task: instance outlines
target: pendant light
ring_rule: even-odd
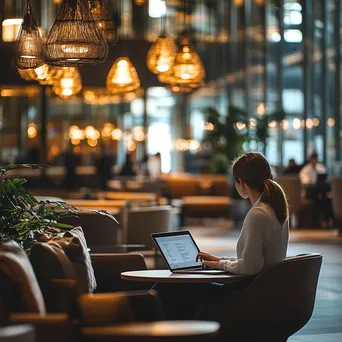
[[[184,19],[185,29],[179,36],[180,44],[180,48],[174,59],[173,65],[168,72],[158,74],[159,81],[163,83],[167,83],[172,91],[179,92],[188,92],[201,86],[203,83],[205,76],[205,69],[198,55],[191,45],[187,28],[188,26],[187,22],[186,7],[189,3],[184,0]]]
[[[164,23],[164,20],[166,20],[166,13],[165,15],[165,19],[163,15],[161,18],[161,32],[160,34],[150,49],[147,55],[147,61],[146,59],[147,66],[149,70],[156,74],[163,73],[169,71],[172,67],[177,50],[174,40],[171,36],[167,36]]]
[[[90,10],[88,0],[64,0],[64,1],[55,21],[48,35],[46,43],[46,48],[47,64],[68,67],[88,65],[100,63],[106,60],[108,53],[108,45],[98,29],[96,25]]]
[[[43,44],[38,28],[37,22],[35,18],[32,14],[32,9],[29,0],[27,0],[27,6],[26,10],[21,26],[19,33],[14,46],[14,64],[17,68],[22,69],[30,69],[38,67],[44,64],[44,57]]]
[[[181,45],[180,50],[176,56],[173,66],[173,75],[177,80],[177,82],[184,83],[190,83],[197,79],[200,75],[204,76],[204,69],[200,59],[198,55],[194,50],[190,44],[188,36],[186,32],[181,38]]]
[[[140,81],[137,73],[135,68],[129,58],[125,57],[118,57],[114,63],[107,77],[106,84],[107,88],[114,94],[122,94],[130,92],[137,90],[140,86]]]
[[[205,69],[198,55],[193,49],[190,44],[188,35],[185,31],[180,37],[181,43],[180,51],[176,55],[172,68],[167,72],[159,74],[158,78],[160,82],[169,84],[171,90],[177,92],[189,92],[194,89],[199,88],[203,84],[205,76]]]
[[[116,59],[108,74],[106,81],[106,85],[108,90],[109,90],[114,94],[122,95],[126,93],[136,91],[140,86],[140,81],[137,72],[130,59],[126,56],[123,56]],[[120,1],[120,14],[122,17],[122,4]],[[121,19],[121,23],[123,22]]]
[[[60,78],[53,84],[52,89],[54,93],[63,99],[67,99],[73,96],[74,96],[80,92],[82,88],[81,77],[79,72],[77,68],[73,67],[65,67],[64,69],[63,67],[63,72]]]
[[[35,69],[34,68],[35,78],[41,85],[51,85],[57,81],[63,74],[63,69],[62,67],[58,67],[50,66],[46,64],[45,64]]]
[[[95,21],[95,22],[103,37],[107,42],[108,44],[112,44],[116,42],[117,38],[117,31],[114,26],[114,24],[108,12],[103,0],[89,0],[90,4],[91,12]]]

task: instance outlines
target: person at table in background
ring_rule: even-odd
[[[236,246],[237,257],[222,258],[204,252],[200,252],[197,257],[205,267],[220,269],[236,274],[255,275],[264,268],[285,259],[287,250],[289,234],[289,210],[286,196],[280,185],[273,180],[273,176],[271,168],[267,160],[261,153],[253,152],[249,152],[236,159],[233,163],[232,171],[235,179],[235,186],[240,196],[245,199],[249,199],[252,205],[243,223],[242,229]]]
[[[322,164],[318,162],[318,157],[317,153],[313,153],[310,158],[310,160],[302,169],[299,174],[300,179],[301,183],[305,188],[305,197],[311,200],[313,204],[312,209],[312,213],[314,218],[320,222],[320,224],[323,228],[327,228],[333,224],[333,216],[332,205],[331,200],[327,197],[330,190],[330,184],[326,181],[327,175],[327,168]]]
[[[145,153],[142,159],[141,160],[138,164],[138,172],[139,176],[149,176],[149,172],[148,168],[149,158],[150,160],[148,153]]]
[[[73,144],[72,146],[71,142],[67,149],[64,153],[63,160],[64,158],[65,174],[64,183],[65,189],[70,191],[78,185],[74,184],[76,183],[76,168],[78,163],[77,158],[77,156],[73,149]]]
[[[103,143],[102,148],[102,152],[99,157],[97,164],[97,172],[99,179],[99,183],[101,190],[105,191],[107,188],[107,181],[111,179],[112,177],[112,168],[115,162],[114,159],[111,149],[110,145],[107,143]]]
[[[303,185],[311,185],[316,184],[317,180],[317,175],[320,174],[327,174],[327,170],[325,166],[322,164],[318,162],[318,157],[317,153],[313,153],[310,158],[310,161],[303,167],[299,173],[300,180]]]
[[[148,159],[147,167],[148,169],[149,175],[151,179],[151,180],[155,180],[159,179],[162,173],[161,168],[161,153],[158,152],[153,156]]]
[[[133,157],[133,155],[127,152],[126,157],[125,163],[122,167],[119,174],[121,176],[135,176],[136,174],[136,172],[134,168]]]
[[[287,168],[285,169],[283,173],[284,175],[299,174],[300,170],[301,170],[301,166],[296,164],[295,158],[294,160],[293,158],[289,160]]]

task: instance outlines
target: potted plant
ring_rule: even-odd
[[[73,228],[73,226],[58,222],[63,218],[67,216],[76,216],[79,209],[64,202],[58,201],[39,201],[24,187],[26,180],[19,177],[8,177],[7,173],[11,170],[26,168],[33,170],[45,170],[49,166],[34,164],[13,164],[0,168],[0,243],[10,240],[15,240],[27,251],[29,251],[33,242],[36,241],[37,237],[43,234],[49,236],[64,232]],[[113,217],[105,211],[92,210],[95,212]]]
[[[213,107],[208,107],[203,110],[207,121],[213,125],[213,130],[208,130],[207,133],[206,140],[210,141],[213,155],[213,161],[212,168],[213,172],[227,174],[230,163],[233,159],[242,152],[242,147],[243,143],[246,139],[249,130],[241,130],[235,125],[239,122],[247,127],[246,120],[246,114],[240,109],[233,106],[229,106],[228,113],[227,115],[223,116]]]

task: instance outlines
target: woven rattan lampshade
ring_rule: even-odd
[[[106,84],[107,88],[114,94],[122,94],[130,92],[137,90],[140,86],[140,81],[137,73],[135,68],[129,58],[125,57],[121,57],[116,59],[107,77]]]
[[[158,74],[158,78],[160,82],[168,84],[170,89],[174,92],[190,92],[194,89],[199,88],[203,84],[205,76],[205,69],[199,57],[190,45],[189,40],[187,34],[183,34],[181,38],[181,45],[180,50],[177,54],[174,61],[172,68],[167,72]]]
[[[46,51],[47,63],[51,65],[70,67],[73,66],[80,66],[100,63],[106,60],[108,53],[108,45],[98,29],[90,11],[88,0],[64,0],[64,1],[55,21],[48,35],[46,43]]]
[[[63,74],[63,68],[61,67],[55,67],[44,64],[38,68],[34,69],[35,77],[38,82],[43,85],[51,85],[57,81]]]
[[[27,1],[27,7],[20,30],[18,36],[14,45],[14,59],[13,61],[15,66],[20,69],[30,69],[38,67],[44,64],[44,57],[43,44],[38,28],[37,21],[33,16],[31,6]]]
[[[91,11],[96,24],[102,35],[108,44],[112,44],[116,42],[117,38],[117,31],[111,18],[108,12],[103,0],[89,0]]]
[[[204,68],[198,55],[190,45],[188,37],[186,35],[182,37],[180,50],[177,54],[172,68],[173,72],[173,76],[178,80],[176,81],[183,84],[190,83],[198,79],[199,76],[205,74]]]
[[[148,53],[146,62],[148,67],[153,73],[157,74],[167,72],[172,67],[177,50],[175,43],[172,37],[164,35],[160,35],[156,40],[150,49]]]
[[[73,96],[74,96],[80,92],[82,88],[81,77],[77,68],[73,67],[66,67],[68,68],[63,68],[63,73],[61,77],[54,83],[52,89],[54,93],[63,99],[67,99]]]

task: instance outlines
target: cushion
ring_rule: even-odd
[[[76,299],[76,295],[73,288],[75,287],[77,280],[76,274],[73,265],[69,259],[65,254],[62,248],[58,243],[52,241],[46,242],[38,242],[33,244],[30,255],[30,259],[44,297],[46,306],[48,312],[72,312]]]
[[[81,227],[76,227],[65,233],[64,233],[63,237],[58,236],[53,239],[53,241],[58,243],[63,249],[65,253],[69,259],[73,264],[77,279],[77,290],[78,294],[91,293],[96,289],[96,281],[93,268],[85,237],[83,231]]]
[[[45,306],[43,296],[29,259],[25,251],[14,241],[4,243],[0,244],[0,273],[5,274],[8,279],[17,285],[19,293],[21,297],[22,309],[25,312],[29,312],[43,314],[45,313]]]

